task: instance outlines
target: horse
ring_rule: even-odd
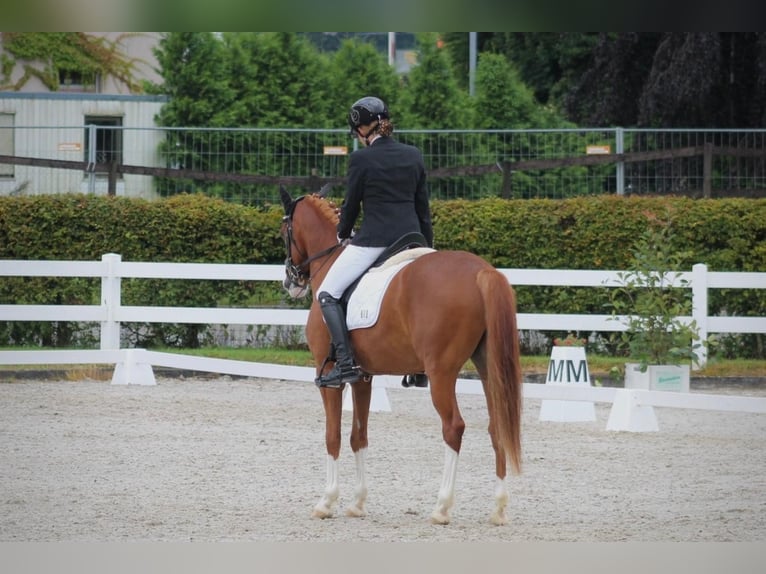
[[[433,524],[449,524],[454,501],[457,466],[465,425],[456,398],[456,382],[460,372],[470,358],[480,376],[488,410],[488,430],[495,457],[494,507],[489,520],[498,526],[507,523],[506,508],[509,498],[506,479],[508,461],[514,474],[521,473],[521,434],[522,382],[515,292],[505,276],[479,256],[465,251],[432,250],[404,266],[391,280],[383,298],[378,320],[372,327],[351,330],[350,339],[356,361],[364,375],[351,385],[353,410],[350,443],[356,466],[356,481],[352,500],[346,511],[347,516],[364,517],[368,491],[365,468],[368,444],[368,421],[374,375],[427,374],[432,402],[441,420],[445,456],[443,474],[431,520]],[[293,198],[284,187],[279,188],[285,214],[279,232],[286,245],[286,274],[282,287],[296,299],[319,288],[327,272],[344,247],[336,235],[339,210],[325,197],[326,190]],[[325,414],[326,484],[311,516],[318,518],[331,518],[339,495],[338,462],[341,446],[341,421],[344,384],[337,388],[319,387]],[[313,296],[304,332],[318,375],[332,368],[331,342],[317,299]]]

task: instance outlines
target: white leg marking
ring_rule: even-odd
[[[509,498],[508,492],[505,479],[497,477],[495,486],[494,495],[496,506],[490,518],[491,523],[499,526],[507,523],[507,519],[505,511]]]
[[[355,453],[356,473],[356,484],[354,494],[354,499],[352,503],[347,509],[346,514],[353,517],[361,517],[367,515],[364,506],[367,496],[366,472],[365,468],[367,448],[362,448]]]
[[[445,443],[445,462],[441,486],[439,490],[437,504],[431,515],[431,521],[435,524],[448,524],[450,520],[449,511],[453,505],[454,501],[454,493],[457,469],[458,457],[458,453]]]
[[[326,484],[324,493],[320,500],[315,507],[312,514],[313,517],[322,519],[331,517],[333,513],[333,506],[337,500],[339,495],[338,468],[338,461],[328,454],[326,457]]]

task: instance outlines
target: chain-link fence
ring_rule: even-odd
[[[102,193],[151,198],[197,192],[244,204],[259,205],[278,202],[278,185],[285,184],[297,193],[317,190],[322,184],[333,184],[332,195],[341,196],[349,155],[358,144],[343,130],[279,129],[138,128],[104,125],[65,127],[25,127],[0,125],[0,195],[73,192]],[[395,138],[421,148],[429,174],[431,199],[525,198],[561,198],[599,194],[685,194],[693,197],[766,196],[766,130],[648,130],[614,128],[604,129],[533,130],[397,130]]]

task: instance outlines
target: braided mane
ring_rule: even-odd
[[[339,219],[336,207],[334,203],[315,194],[310,194],[305,197],[305,200],[310,202],[325,218],[333,224],[337,226]]]

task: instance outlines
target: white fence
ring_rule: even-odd
[[[0,305],[0,321],[87,321],[100,323],[100,350],[0,351],[0,364],[115,364],[113,383],[155,384],[152,366],[301,381],[314,381],[314,369],[154,352],[141,349],[120,349],[120,322],[277,325],[304,325],[309,311],[289,309],[209,308],[130,306],[121,305],[121,278],[282,281],[285,269],[279,265],[257,265],[125,262],[116,254],[105,254],[100,262],[0,260],[0,276],[89,277],[101,278],[101,305]],[[637,414],[643,407],[662,406],[766,413],[766,399],[704,395],[677,397],[680,393],[649,391],[629,391],[601,388],[573,388],[545,385],[525,384],[525,396],[532,398],[606,402],[616,403],[617,392],[626,394],[620,401],[626,414]],[[766,273],[710,272],[705,264],[696,264],[690,272],[679,273],[676,278],[693,291],[693,314],[679,319],[686,321],[696,320],[703,341],[711,333],[766,333],[766,317],[708,317],[708,290],[719,288],[746,289],[766,289]],[[516,269],[500,269],[513,285],[604,287],[621,285],[617,271]],[[624,321],[608,315],[518,313],[519,328],[528,330],[625,331]],[[477,381],[459,379],[458,392],[470,393],[483,392]],[[376,387],[381,390],[400,384],[397,377],[376,377]],[[636,430],[628,417],[616,425],[610,420],[612,429]],[[707,357],[703,354],[699,365],[704,365]],[[378,398],[385,403],[387,399],[378,393]]]
[[[292,309],[204,308],[144,306],[127,306],[121,304],[121,278],[237,280],[242,281],[282,281],[285,269],[280,265],[126,262],[118,254],[105,254],[100,261],[44,261],[0,260],[0,276],[42,277],[80,277],[101,278],[101,305],[0,305],[0,321],[87,321],[100,323],[100,349],[105,350],[120,349],[120,322],[273,325],[302,325],[306,323],[308,311]],[[695,320],[700,330],[700,339],[705,341],[710,333],[766,333],[766,317],[708,316],[708,290],[713,289],[766,289],[766,272],[710,272],[705,264],[696,264],[690,272],[672,273],[677,283],[683,282],[693,293],[693,315],[678,318],[687,322]],[[588,287],[600,288],[621,285],[617,271],[526,269],[500,269],[513,285]],[[518,313],[519,328],[524,330],[625,331],[625,321],[607,314]],[[700,358],[700,365],[707,363],[704,349]]]

